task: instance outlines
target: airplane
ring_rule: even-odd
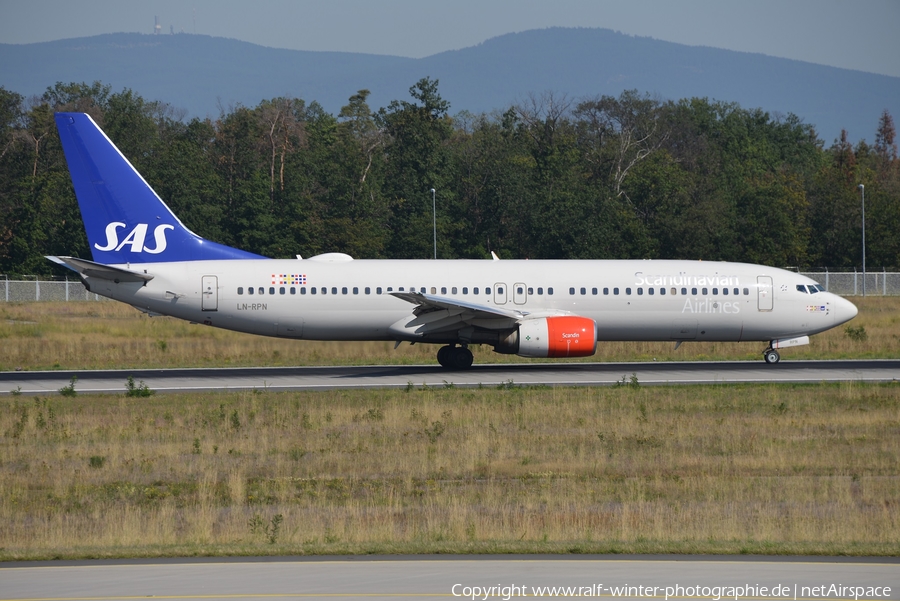
[[[55,118],[92,254],[92,260],[70,256],[46,257],[75,271],[89,291],[130,305],[151,315],[164,315],[226,329],[281,338],[342,341],[384,341],[438,344],[437,359],[443,368],[466,369],[474,363],[470,345],[487,344],[499,353],[538,358],[586,357],[595,354],[599,343],[609,341],[671,341],[677,346],[690,341],[766,342],[763,358],[769,365],[780,362],[779,350],[809,343],[809,336],[841,325],[858,315],[855,305],[809,278],[787,270],[754,264],[689,260],[500,260],[492,253],[492,260],[356,260],[344,253],[327,253],[304,259],[271,259],[204,239],[186,228],[89,115],[82,113],[56,113]]]

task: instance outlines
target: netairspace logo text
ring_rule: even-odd
[[[701,598],[716,601],[727,599],[738,601],[749,598],[756,599],[763,598],[796,600],[813,598],[834,599],[875,599],[891,597],[891,587],[877,586],[847,586],[840,584],[825,584],[817,586],[782,585],[766,586],[755,585],[727,586],[676,585],[672,586],[605,586],[600,583],[586,586],[532,586],[511,584],[507,585],[500,584],[487,586],[456,584],[451,589],[452,596],[473,600],[502,599],[506,601],[518,597],[597,597],[662,598],[666,600],[676,598]]]

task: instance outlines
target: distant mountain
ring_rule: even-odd
[[[351,53],[280,50],[224,38],[185,34],[167,35],[113,34],[24,45],[0,44],[0,85],[25,95],[39,94],[56,82],[92,82],[98,79],[118,91],[127,87],[149,100],[161,100],[188,110],[191,116],[213,116],[237,103],[253,107],[262,100],[285,95],[316,102],[335,115],[354,92],[364,88],[371,90],[370,105],[376,109],[396,99],[409,100],[408,89],[423,76],[439,79],[441,96],[450,102],[452,114],[464,110],[477,113],[507,108],[513,103],[546,91],[576,99],[604,94],[618,96],[624,89],[635,89],[666,99],[706,97],[782,114],[793,113],[815,126],[820,138],[829,145],[846,128],[852,140],[874,140],[878,119],[885,108],[900,120],[900,78],[836,68],[756,54],[677,44],[600,29],[553,28],[499,36],[472,47],[419,59]]]

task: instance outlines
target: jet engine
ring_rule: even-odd
[[[535,358],[552,358],[589,356],[594,354],[596,349],[596,325],[592,319],[578,316],[552,316],[550,317],[528,319],[522,322],[517,329],[501,340],[493,349],[497,352]]]

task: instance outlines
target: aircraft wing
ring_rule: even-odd
[[[390,327],[391,332],[403,339],[415,339],[458,331],[468,327],[476,327],[495,330],[514,328],[527,316],[528,312],[481,304],[416,292],[392,292],[393,296],[415,305],[411,316],[402,319]]]

